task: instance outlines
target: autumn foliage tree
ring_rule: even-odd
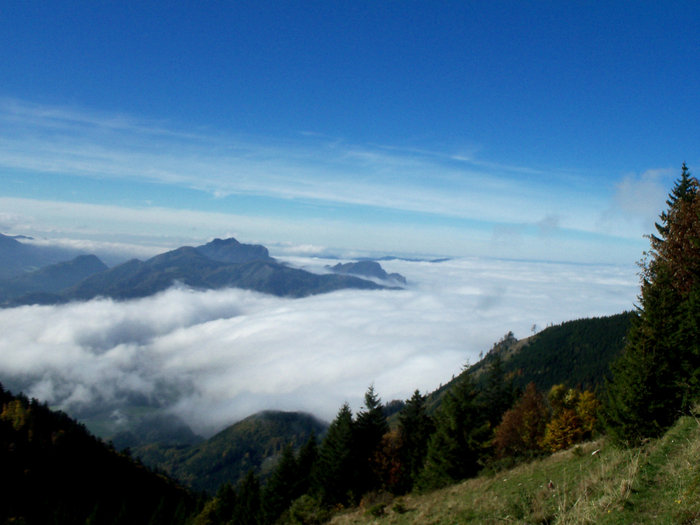
[[[502,457],[506,456],[519,457],[527,456],[541,449],[541,443],[549,416],[549,409],[543,395],[538,391],[533,383],[529,383],[521,397],[512,408],[505,412],[500,423],[496,429],[492,443],[497,457]]]
[[[401,437],[398,429],[394,429],[386,433],[382,438],[372,460],[372,469],[381,489],[396,494],[402,493],[402,480],[405,467],[402,462],[401,453]]]
[[[552,411],[551,418],[546,427],[544,436],[541,443],[543,449],[550,452],[562,450],[591,437],[596,426],[597,413],[599,404],[594,394],[587,390],[583,392],[572,388],[567,388],[562,384],[552,386],[548,394],[548,400]]]

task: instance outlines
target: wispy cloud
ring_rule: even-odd
[[[228,136],[202,131],[188,132],[161,122],[147,122],[119,115],[115,116],[64,108],[46,107],[15,100],[0,100],[0,165],[15,169],[151,182],[193,188],[220,197],[228,195],[257,195],[275,198],[382,208],[439,216],[499,223],[535,224],[548,215],[559,215],[563,227],[591,231],[594,217],[607,205],[597,185],[565,173],[498,164],[449,152],[350,144],[340,140],[303,134],[293,139]],[[585,203],[579,198],[582,192],[588,193]]]
[[[512,258],[588,262],[621,262],[637,260],[645,245],[644,239],[634,240],[578,237],[563,235],[561,227],[544,235],[538,226],[480,223],[475,225],[389,221],[373,223],[364,216],[355,219],[330,215],[323,217],[288,217],[271,214],[265,216],[151,206],[135,207],[0,197],[0,207],[15,218],[13,232],[33,235],[48,243],[93,245],[99,255],[108,251],[112,257],[120,255],[107,247],[120,245],[124,248],[122,258],[152,254],[157,247],[172,249],[184,245],[197,245],[216,237],[235,237],[246,242],[258,242],[278,249],[280,254],[288,253],[285,242],[297,246],[310,244],[325,247],[320,253],[339,255],[347,254],[370,255],[417,255],[436,256],[469,254]]]
[[[508,330],[525,337],[533,324],[541,326],[583,316],[617,313],[632,306],[637,287],[634,267],[564,265],[476,259],[460,259],[437,264],[401,261],[383,263],[387,270],[406,274],[410,284],[408,290],[374,292],[344,291],[297,300],[283,299],[237,290],[196,292],[176,288],[150,298],[125,302],[102,300],[51,307],[24,307],[0,311],[0,381],[78,414],[106,411],[141,403],[182,416],[200,432],[208,433],[260,409],[308,410],[329,420],[346,399],[357,409],[367,386],[373,382],[384,400],[408,398],[416,387],[426,392],[449,380],[467,362],[473,362]],[[295,258],[294,263],[322,269],[327,260]]]

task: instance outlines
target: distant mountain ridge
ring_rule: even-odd
[[[0,279],[6,280],[14,278],[48,265],[66,261],[79,255],[78,251],[61,248],[38,246],[22,242],[16,239],[30,239],[23,236],[9,236],[0,234]]]
[[[327,266],[332,272],[340,274],[353,275],[375,278],[384,281],[390,282],[397,285],[406,285],[407,281],[405,277],[398,273],[394,273],[388,274],[381,266],[378,262],[369,260],[362,260],[357,262],[339,263],[333,266]]]
[[[0,283],[0,300],[6,301],[23,296],[34,296],[38,294],[56,294],[67,288],[74,286],[90,276],[107,270],[108,268],[99,258],[93,255],[81,255],[69,261],[48,265],[34,271],[25,273]]]
[[[197,289],[241,288],[284,297],[301,297],[349,288],[371,290],[381,289],[386,287],[352,275],[334,274],[321,275],[290,267],[276,261],[264,246],[245,244],[232,238],[214,240],[204,245],[195,247],[182,247],[160,254],[145,261],[134,259],[109,269],[94,256],[81,257],[68,263],[61,263],[0,283],[0,300],[5,307],[27,304],[57,304],[75,300],[87,300],[97,297],[124,299],[144,297],[163,291],[178,283]],[[13,239],[7,238],[2,242],[22,244]]]

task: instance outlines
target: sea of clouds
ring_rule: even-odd
[[[613,314],[632,309],[639,289],[635,266],[586,265],[463,258],[434,263],[398,260],[381,263],[388,272],[400,272],[409,280],[405,290],[362,291],[348,290],[298,299],[285,299],[242,290],[195,291],[177,286],[149,298],[120,302],[106,299],[56,306],[30,306],[0,310],[0,382],[14,391],[19,390],[83,419],[106,412],[122,418],[131,406],[145,406],[184,418],[197,433],[206,435],[262,409],[304,410],[330,421],[345,400],[357,411],[368,386],[372,383],[384,401],[408,398],[416,388],[425,393],[450,380],[466,363],[473,363],[509,330],[522,338],[549,325],[584,317]],[[288,263],[318,271],[337,261],[289,256]]]

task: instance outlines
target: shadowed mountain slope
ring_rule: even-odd
[[[183,482],[198,490],[205,490],[213,494],[222,483],[230,482],[234,484],[241,479],[252,469],[264,477],[273,465],[284,447],[290,443],[297,448],[305,444],[312,435],[319,436],[324,433],[327,425],[309,414],[295,412],[265,411],[251,416],[223,430],[209,439],[194,446],[169,447],[156,444],[134,447],[133,452],[147,464],[156,466]]]
[[[14,396],[0,386],[0,464],[2,468],[0,479],[0,523],[17,523],[32,524],[124,523],[148,525],[152,523],[188,524],[190,516],[198,509],[195,498],[191,493],[164,476],[156,474],[124,454],[119,454],[91,435],[80,425],[63,413],[51,411],[44,405],[23,396]]]
[[[76,251],[62,248],[38,246],[18,241],[14,238],[6,235],[0,234],[0,279],[10,279],[35,270],[48,265],[70,260],[80,254]]]
[[[82,255],[68,261],[45,266],[37,270],[23,274],[6,281],[0,281],[0,301],[6,301],[29,294],[39,293],[48,294],[56,294],[67,288],[74,286],[90,276],[108,270],[107,266],[98,258],[93,255]]]

